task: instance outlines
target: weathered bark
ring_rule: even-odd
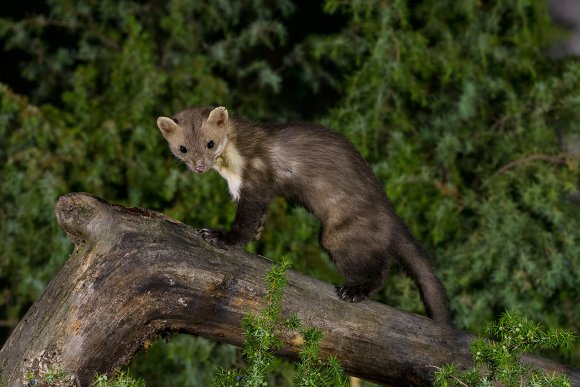
[[[75,375],[82,386],[89,385],[96,373],[108,372],[127,363],[136,352],[162,332],[185,332],[240,346],[244,342],[239,320],[249,312],[258,313],[264,305],[262,298],[265,292],[263,277],[272,264],[264,258],[241,251],[220,251],[205,243],[194,229],[156,212],[115,206],[86,194],[71,194],[61,197],[56,207],[57,220],[75,244],[74,252],[38,300],[19,323],[0,352],[0,372],[9,386],[23,386],[26,372],[51,364]],[[404,312],[376,302],[349,304],[338,299],[332,286],[290,270],[283,305],[283,316],[296,314],[304,323],[321,329],[325,334],[320,347],[321,355],[336,354],[348,373],[385,384],[402,385],[429,385],[435,367],[451,361],[466,368],[472,364],[467,347],[471,336],[423,317]],[[534,363],[544,369],[568,373],[575,385],[580,385],[580,371],[535,357]],[[295,358],[301,342],[300,337],[288,337],[280,353],[282,357]]]

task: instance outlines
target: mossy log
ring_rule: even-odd
[[[258,313],[264,306],[264,275],[273,265],[268,259],[242,251],[224,251],[216,249],[203,241],[195,229],[154,211],[113,205],[87,194],[73,193],[61,197],[56,206],[56,219],[76,246],[71,256],[11,334],[0,353],[0,372],[7,387],[26,385],[26,374],[47,367],[61,368],[74,377],[76,385],[89,386],[97,373],[107,373],[128,363],[133,356],[160,334],[168,332],[184,332],[240,346],[244,339],[240,325],[241,318],[249,312]],[[336,355],[348,373],[369,380],[388,385],[430,385],[436,367],[452,361],[462,367],[472,366],[468,346],[472,336],[426,318],[401,311],[383,304],[369,301],[351,304],[338,300],[333,286],[290,270],[282,308],[283,316],[297,315],[305,324],[319,328],[324,334],[320,347],[321,356]],[[580,385],[580,370],[538,358],[527,358],[543,369],[567,373],[576,385]],[[295,360],[301,344],[300,337],[287,337],[278,355]]]

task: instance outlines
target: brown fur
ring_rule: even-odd
[[[397,216],[382,187],[361,155],[345,137],[321,125],[301,123],[279,125],[256,123],[238,119],[230,119],[225,108],[196,107],[180,112],[172,119],[160,117],[158,123],[174,154],[185,162],[193,171],[197,167],[206,171],[213,167],[227,179],[231,194],[238,202],[237,214],[231,232],[203,229],[202,236],[211,243],[222,248],[242,247],[251,240],[260,235],[265,213],[272,199],[277,196],[301,203],[321,221],[320,244],[330,255],[347,282],[337,289],[339,296],[346,301],[359,302],[381,288],[390,263],[389,257],[397,257],[418,284],[428,315],[439,322],[450,323],[449,307],[443,286],[432,270],[427,254],[416,241],[402,220]],[[207,149],[208,141],[214,141],[214,147]],[[187,147],[187,153],[179,152],[181,146]]]

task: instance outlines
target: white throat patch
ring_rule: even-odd
[[[221,155],[216,159],[213,167],[227,182],[230,193],[234,200],[238,201],[240,197],[240,191],[242,184],[242,179],[241,175],[243,170],[244,161],[234,144],[228,142],[221,153]]]

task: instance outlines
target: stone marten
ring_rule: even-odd
[[[346,279],[346,283],[336,288],[338,296],[349,303],[362,301],[381,288],[392,256],[398,258],[405,269],[417,283],[428,315],[436,321],[450,324],[450,310],[444,287],[431,268],[428,255],[415,239],[403,221],[399,218],[371,169],[351,142],[341,135],[324,126],[310,123],[266,124],[230,117],[224,107],[192,107],[176,114],[173,118],[159,117],[157,123],[173,154],[195,172],[200,174],[215,168],[226,180],[230,193],[238,205],[234,223],[230,231],[202,229],[202,238],[216,247],[225,249],[242,248],[250,241],[260,237],[266,212],[273,198],[280,196],[304,206],[320,220],[321,226],[319,238],[320,244],[329,254],[339,271]]]

